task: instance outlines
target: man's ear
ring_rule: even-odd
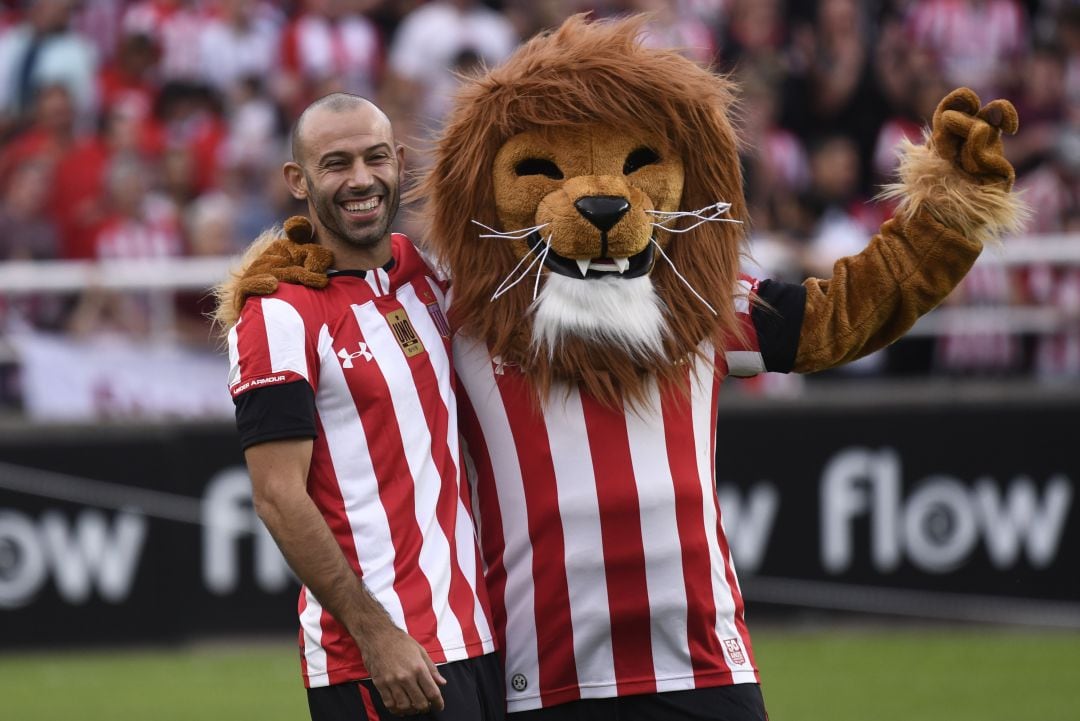
[[[399,184],[404,182],[405,172],[405,147],[399,144],[396,148],[396,152],[398,164]]]
[[[308,196],[307,182],[306,177],[301,167],[297,163],[289,161],[285,163],[283,167],[283,173],[286,184],[292,196],[298,200],[306,200]]]

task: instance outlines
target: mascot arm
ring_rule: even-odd
[[[810,372],[827,369],[860,358],[897,340],[921,316],[943,301],[969,270],[985,244],[1021,226],[1026,210],[1012,191],[1015,173],[1002,154],[1001,132],[1014,133],[1018,126],[1016,111],[1008,101],[997,100],[980,109],[978,96],[964,88],[952,92],[940,103],[934,115],[931,134],[924,146],[907,145],[900,166],[900,182],[886,188],[884,195],[900,201],[894,218],[884,223],[863,253],[837,260],[830,280],[810,279],[804,283],[806,298],[793,371]]]
[[[276,291],[280,282],[299,284],[318,289],[325,288],[329,281],[327,270],[333,265],[333,255],[331,251],[313,242],[313,231],[310,221],[302,216],[293,216],[286,220],[283,227],[284,237],[268,239],[267,243],[256,242],[248,251],[234,277],[234,281],[226,284],[228,289],[220,301],[230,306],[217,315],[226,321],[224,325],[229,326],[238,319],[247,297],[270,295]]]

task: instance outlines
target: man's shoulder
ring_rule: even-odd
[[[398,233],[394,233],[392,239],[395,261],[402,276],[411,278],[423,276],[427,276],[440,281],[440,274],[434,270],[434,264],[427,254],[405,235]]]
[[[301,284],[281,281],[273,292],[261,295],[251,295],[246,298],[241,316],[257,313],[265,314],[268,307],[279,309],[284,313],[295,314],[306,320],[316,315],[322,306],[321,299],[326,290],[305,286]]]

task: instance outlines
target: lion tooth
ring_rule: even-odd
[[[616,257],[612,259],[619,273],[622,274],[628,270],[630,262],[628,258],[624,257]]]
[[[582,278],[585,278],[589,269],[590,263],[591,262],[588,258],[583,260],[575,260],[578,266],[582,276]]]

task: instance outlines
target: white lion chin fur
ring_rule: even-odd
[[[612,276],[586,280],[570,278],[549,272],[539,296],[532,306],[534,317],[532,340],[534,349],[544,348],[552,355],[564,339],[577,336],[597,344],[615,344],[633,357],[642,359],[664,354],[663,345],[664,309],[649,276],[627,279]]]

